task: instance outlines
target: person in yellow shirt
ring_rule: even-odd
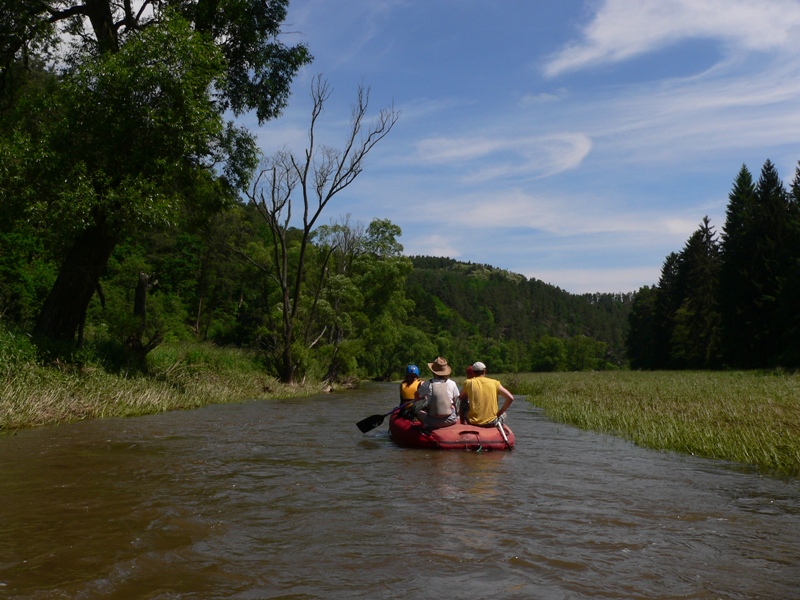
[[[472,365],[474,377],[465,381],[459,397],[462,401],[467,399],[469,403],[467,422],[472,425],[490,427],[496,426],[499,418],[508,410],[514,400],[513,395],[497,380],[486,377],[486,365],[479,361]],[[498,409],[498,396],[504,397],[503,406]]]

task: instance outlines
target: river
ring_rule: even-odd
[[[354,426],[357,420],[392,409],[396,387],[371,383],[357,390],[297,400],[248,402],[130,419],[105,419],[23,431],[0,437],[0,598],[21,599],[370,599],[483,598],[534,599],[610,598],[631,599],[783,599],[800,598],[800,481],[765,476],[737,465],[639,448],[622,440],[553,423],[520,397],[509,412],[508,424],[516,433],[517,447],[511,452],[481,453],[398,449],[387,436],[386,424],[364,435]]]

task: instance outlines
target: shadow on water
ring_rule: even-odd
[[[354,425],[360,418],[392,409],[397,391],[393,386],[375,384],[350,392],[299,400],[250,402],[125,420],[110,419],[21,432],[0,440],[0,598],[284,598],[634,598],[800,598],[800,486],[797,479],[769,479],[727,463],[640,449],[626,442],[550,422],[536,409],[518,400],[508,419],[518,438],[514,452],[478,453],[399,449],[389,439],[385,425],[364,435]]]

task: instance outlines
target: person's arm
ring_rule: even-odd
[[[505,413],[514,401],[514,397],[502,384],[498,384],[498,394],[504,397],[505,400],[503,406],[499,410],[496,417],[499,417]]]

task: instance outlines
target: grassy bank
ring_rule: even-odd
[[[82,366],[51,364],[45,367],[37,363],[35,349],[6,331],[0,332],[0,375],[0,431],[73,421],[90,418],[135,416],[180,409],[190,409],[209,404],[241,401],[258,398],[271,398],[306,395],[320,390],[320,385],[286,386],[267,376],[253,354],[234,349],[225,349],[199,344],[161,345],[148,356],[149,375],[114,373],[91,361]]]
[[[515,393],[527,395],[529,401],[557,421],[588,429],[620,436],[642,446],[740,462],[787,474],[800,475],[800,376],[774,373],[736,372],[621,372],[531,374],[506,377],[506,383]]]

